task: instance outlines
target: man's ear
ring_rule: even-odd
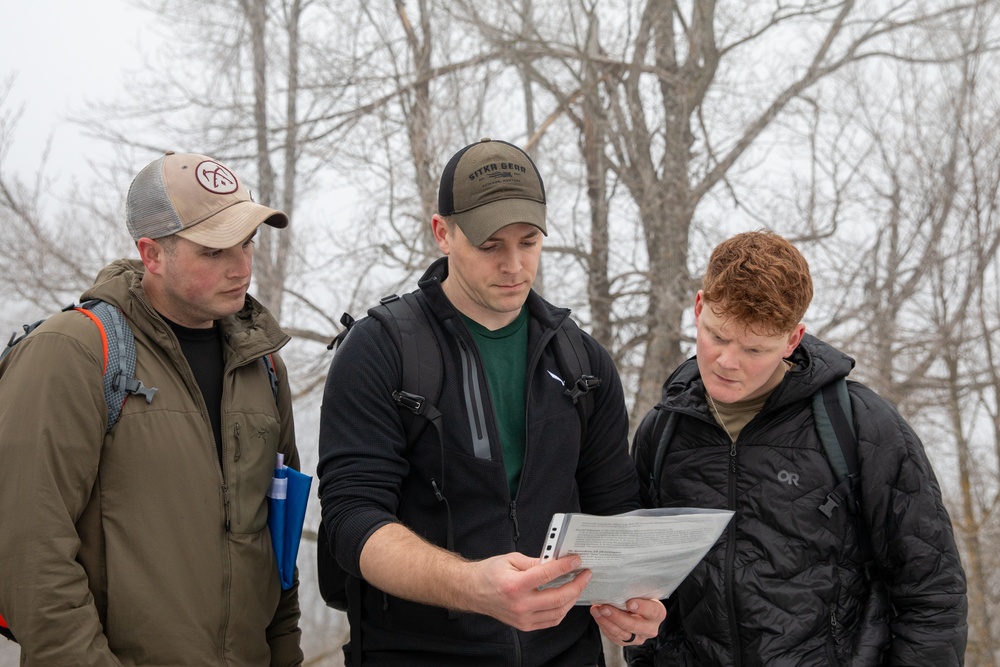
[[[805,327],[804,323],[799,323],[793,330],[789,336],[783,357],[786,358],[790,356],[799,345],[805,333]]]
[[[164,257],[166,250],[163,245],[153,239],[142,237],[136,243],[140,257],[147,271],[154,274],[160,274],[164,263]]]
[[[449,225],[443,217],[436,213],[432,218],[432,229],[434,238],[443,254],[447,256],[450,252],[451,240]]]
[[[702,289],[696,293],[694,307],[695,322],[696,326],[699,319],[705,304],[704,298]]]

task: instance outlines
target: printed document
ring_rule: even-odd
[[[572,554],[580,555],[583,569],[589,569],[593,575],[576,605],[609,604],[621,607],[631,598],[665,599],[670,595],[717,541],[733,515],[733,511],[696,508],[661,508],[640,510],[612,516],[601,516],[578,513],[555,514],[552,519],[541,556],[543,561]],[[559,586],[572,580],[579,570],[547,583],[542,588]]]

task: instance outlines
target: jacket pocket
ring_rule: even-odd
[[[235,533],[257,533],[265,528],[267,521],[267,492],[273,476],[280,437],[280,426],[276,420],[268,415],[242,413],[235,416],[229,435],[232,439],[229,482],[233,508],[231,531]]]

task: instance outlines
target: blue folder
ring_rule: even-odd
[[[273,479],[268,492],[268,523],[282,589],[287,590],[293,586],[296,560],[303,528],[312,477],[285,466],[283,462],[283,455],[279,453]]]

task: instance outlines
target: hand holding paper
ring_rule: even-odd
[[[632,598],[663,599],[669,596],[717,541],[732,515],[732,511],[694,508],[662,508],[635,511],[613,516],[599,516],[576,513],[554,514],[543,548],[541,561],[574,553],[582,558],[582,568],[592,571],[592,577],[576,605],[609,604],[621,607]],[[558,586],[572,579],[576,573],[571,573],[542,587]]]

